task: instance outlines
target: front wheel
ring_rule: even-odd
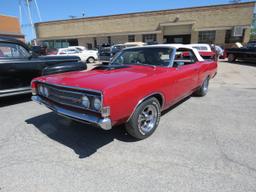
[[[153,133],[156,129],[158,126],[160,119],[161,113],[160,109],[160,105],[157,99],[153,97],[151,98],[146,100],[138,106],[134,113],[126,125],[126,130],[129,134],[137,139],[141,139],[141,140],[146,138],[153,134]]]

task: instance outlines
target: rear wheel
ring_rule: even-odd
[[[87,60],[88,63],[94,63],[95,61],[95,59],[93,57],[89,57]]]
[[[228,62],[235,62],[236,58],[234,54],[229,54],[228,57]]]
[[[200,96],[201,96],[201,97],[206,95],[208,93],[209,81],[210,78],[208,76],[204,81],[202,85],[200,87],[195,93],[195,95]]]
[[[134,113],[126,125],[126,131],[132,136],[138,139],[144,139],[148,137],[153,134],[153,133],[158,126],[160,119],[161,114],[160,109],[160,105],[157,99],[153,97],[151,98],[146,100],[138,106]]]

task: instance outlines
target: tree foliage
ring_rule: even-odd
[[[252,24],[251,33],[251,40],[256,40],[256,13],[254,13]]]

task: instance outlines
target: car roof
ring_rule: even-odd
[[[82,48],[83,49],[87,47],[84,46],[70,46],[66,48]]]
[[[29,50],[28,46],[23,42],[17,39],[8,37],[0,36],[0,42],[12,43],[19,44],[26,48],[28,50]]]
[[[177,44],[159,44],[155,45],[148,45],[140,47],[132,47],[126,48],[123,50],[135,49],[150,48],[166,48],[179,49],[183,48],[192,50],[197,58],[199,62],[200,61],[204,61],[204,60],[199,53],[197,49],[193,48],[191,45]]]
[[[211,47],[209,46],[211,45],[202,43],[200,44],[189,44],[192,46],[200,46]]]

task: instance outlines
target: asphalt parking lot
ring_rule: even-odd
[[[207,97],[190,97],[163,114],[160,124],[155,134],[145,140],[136,142],[127,135],[122,127],[115,128],[111,131],[107,132],[59,117],[44,107],[32,102],[29,95],[2,99],[0,105],[0,191],[32,191],[60,191],[64,192],[98,191],[176,191],[205,192],[209,191],[252,192],[256,190],[256,66],[244,64],[231,64],[222,61],[219,65],[219,72],[216,78],[210,82],[210,89]]]

